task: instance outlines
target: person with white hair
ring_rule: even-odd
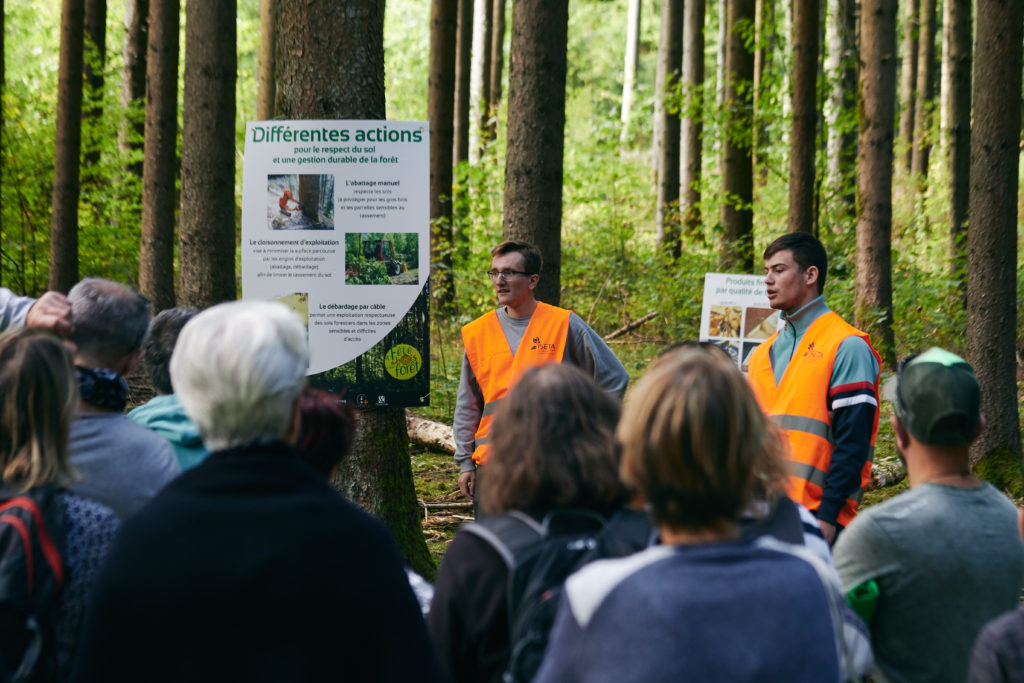
[[[441,680],[420,611],[407,582],[398,548],[385,526],[340,496],[316,470],[300,460],[289,444],[298,433],[299,402],[308,356],[305,332],[298,317],[281,303],[235,302],[209,308],[184,325],[169,366],[175,391],[212,452],[201,464],[185,472],[124,525],[99,580],[82,647],[76,681],[322,681],[335,680],[430,681]]]

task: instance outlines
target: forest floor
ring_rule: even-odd
[[[390,276],[389,279],[392,284],[417,284],[419,280],[419,273],[418,269],[410,269],[403,272],[396,276]]]
[[[458,468],[451,454],[435,452],[412,447],[412,468],[416,495],[423,514],[423,533],[433,559],[438,566],[447,547],[459,526],[475,518],[471,503],[461,495],[458,489]]]

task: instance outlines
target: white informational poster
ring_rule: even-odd
[[[241,264],[243,299],[282,300],[306,320],[311,357],[308,372],[310,385],[333,391],[362,406],[421,406],[429,403],[429,130],[427,122],[331,120],[305,121],[254,121],[247,124],[242,199]]]
[[[779,323],[779,311],[771,309],[767,297],[763,275],[745,275],[714,273],[706,273],[700,327],[700,340],[713,342],[731,355],[743,371],[747,371],[750,355],[755,348],[775,332]]]

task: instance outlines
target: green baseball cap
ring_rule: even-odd
[[[887,386],[886,397],[892,400],[896,416],[908,431],[921,443],[952,446],[969,444],[976,435],[980,419],[980,387],[972,367],[962,358],[941,348],[932,348],[925,352],[908,358],[900,362],[894,386]]]

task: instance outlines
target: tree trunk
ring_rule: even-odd
[[[288,119],[385,119],[384,57],[383,38],[384,0],[350,0],[343,4],[328,0],[279,0],[279,35],[291,37],[287,41],[279,40],[274,48],[278,71],[276,115]],[[361,411],[352,454],[343,462],[333,482],[345,495],[380,518],[391,528],[407,563],[416,571],[430,579],[435,570],[424,540],[413,483],[403,408],[387,408]]]
[[[792,30],[793,58],[791,102],[792,110],[792,124],[790,144],[789,200],[788,231],[814,233],[815,162],[817,115],[818,40],[820,5],[819,0],[802,0],[794,4],[794,20]]]
[[[320,212],[321,200],[321,176],[315,175],[299,174],[298,193],[298,199],[301,203],[301,212],[310,222],[314,224],[322,222]]]
[[[952,0],[944,0],[942,4],[942,18],[940,24],[942,28],[940,69],[939,80],[939,128],[941,132],[939,138],[939,145],[945,153],[948,149],[947,133],[950,127],[949,115],[950,107],[949,99],[950,95],[951,77],[949,60],[951,47],[950,42],[952,38],[950,33],[952,21]]]
[[[260,0],[259,10],[261,33],[260,44],[258,54],[258,90],[256,108],[258,120],[268,120],[273,118],[276,86],[274,75],[275,66],[274,59],[274,46],[276,42],[277,18],[276,19],[277,0]]]
[[[145,131],[144,116],[146,81],[149,0],[127,0],[125,11],[125,34],[123,54],[123,79],[121,103],[127,114],[119,133],[119,147],[123,152],[142,151]],[[126,170],[142,180],[143,164],[139,161],[129,165]]]
[[[179,234],[180,292],[182,304],[201,308],[238,298],[235,270],[236,226],[234,194],[235,160],[236,7],[235,0],[223,0],[215,3],[186,2],[186,31],[182,152],[181,224]]]
[[[453,180],[453,131],[455,76],[455,45],[458,0],[432,0],[430,59],[428,81],[428,117],[430,124],[430,186],[431,258],[435,299],[445,312],[450,311],[455,299],[455,286],[453,276],[452,184]]]
[[[688,234],[694,238],[701,233],[702,221],[700,205],[701,200],[703,111],[703,88],[705,72],[704,57],[704,41],[705,0],[687,0],[684,5],[684,47],[682,69],[685,97],[684,118],[682,122],[682,142],[683,156],[681,186],[681,215]]]
[[[1016,386],[1015,341],[1018,335],[1016,301],[1018,167],[1021,114],[1022,46],[1024,39],[1024,5],[1014,0],[984,0],[978,3],[977,15],[975,69],[973,81],[974,124],[971,137],[970,192],[970,228],[968,233],[967,326],[967,355],[981,384],[982,410],[988,424],[972,448],[972,461],[1003,454],[1020,461],[1022,453]]]
[[[504,59],[504,40],[506,24],[505,17],[506,5],[505,0],[493,0],[491,56],[490,62],[491,68],[491,73],[489,78],[490,90],[488,101],[490,106],[488,132],[489,139],[494,139],[497,134],[497,122],[499,107],[502,97],[502,82]]]
[[[179,0],[150,0],[146,75],[145,146],[139,272],[141,292],[152,301],[156,311],[175,306],[173,258],[175,211],[175,179],[177,175],[177,84],[179,41]]]
[[[858,190],[857,200],[858,208],[855,291],[855,325],[871,335],[873,345],[887,367],[895,367],[893,323],[891,259],[893,150],[896,78],[896,0],[863,0],[861,14],[860,78]]]
[[[482,157],[488,140],[487,135],[490,106],[488,100],[490,92],[490,73],[492,18],[492,0],[475,0],[471,76],[471,99],[470,103],[471,115],[470,136],[470,162],[474,163]]]
[[[625,48],[623,85],[620,118],[622,129],[620,133],[620,143],[624,144],[628,138],[629,127],[632,111],[632,105],[639,60],[639,43],[641,20],[642,0],[629,0],[626,42]]]
[[[917,61],[918,35],[918,10],[920,0],[906,0],[906,9],[903,35],[901,69],[900,102],[901,108],[899,132],[905,154],[900,160],[904,172],[910,172],[912,162],[914,133],[916,89],[916,81],[918,69]]]
[[[721,220],[724,230],[719,249],[718,265],[725,272],[750,272],[753,267],[753,250],[752,205],[753,193],[752,150],[752,86],[754,67],[753,53],[746,44],[744,33],[754,24],[754,0],[728,0],[728,36],[726,92],[726,132],[723,143],[723,184],[724,194],[721,212]]]
[[[102,143],[102,134],[100,127],[103,115],[104,73],[106,61],[106,23],[107,5],[106,0],[86,0],[84,20],[84,39],[83,48],[84,84],[85,88],[83,107],[84,152],[82,156],[82,180],[84,184],[89,185],[96,183],[96,166],[100,159],[100,147]]]
[[[469,160],[469,134],[470,122],[471,56],[473,17],[473,0],[458,0],[458,23],[456,45],[455,78],[454,143],[454,164]]]
[[[970,0],[945,0],[949,10],[948,46],[944,61],[947,65],[949,85],[948,92],[948,144],[950,179],[950,275],[956,280],[961,282],[966,278],[967,255],[966,239],[970,189],[970,160],[971,138],[970,122],[971,102],[972,32],[972,9]],[[966,305],[966,295],[962,300]]]
[[[835,81],[830,95],[829,148],[829,175],[833,189],[839,192],[850,219],[856,216],[856,190],[857,130],[851,114],[856,104],[858,73],[856,0],[831,0],[835,36],[830,41],[829,71]]]
[[[4,4],[3,0],[0,0],[0,104],[4,101],[5,86],[6,82],[5,77],[4,35],[5,33]],[[3,228],[2,213],[0,213],[0,265],[3,260]],[[0,106],[0,131],[5,130],[5,119],[2,106]],[[2,164],[0,164],[0,187],[2,187]],[[0,285],[3,280],[2,275],[3,269],[1,264],[0,266]]]
[[[718,39],[717,43],[718,49],[717,57],[716,86],[716,103],[719,108],[723,107],[726,99],[728,58],[729,28],[729,0],[720,0],[719,5]]]
[[[917,184],[918,191],[924,191],[924,180],[927,176],[931,144],[930,140],[931,128],[930,123],[934,102],[936,14],[936,0],[921,0],[919,20],[918,71],[916,80],[917,92],[914,114],[915,118],[911,170]]]
[[[776,35],[774,0],[755,0],[755,11],[754,96],[754,113],[755,127],[754,148],[752,153],[753,165],[760,184],[766,184],[768,175],[768,167],[763,158],[761,150],[766,149],[770,146],[766,116],[769,107],[767,103],[772,99],[768,88],[764,83],[764,75],[770,66],[775,45]]]
[[[656,190],[658,186],[658,180],[660,176],[660,165],[663,155],[662,147],[665,139],[661,128],[664,120],[666,73],[665,69],[666,61],[660,58],[664,43],[664,34],[659,26],[659,34],[658,57],[655,63],[655,75],[653,100],[652,136],[651,177]],[[664,2],[661,2],[661,9],[664,10]],[[658,18],[661,22],[663,11]]]
[[[568,0],[518,0],[513,6],[511,47],[510,51],[508,119],[503,232],[504,238],[525,240],[538,247],[543,257],[543,265],[540,281],[535,291],[537,299],[556,306],[560,299],[561,221],[563,179],[562,174],[564,139]]]
[[[657,127],[661,140],[657,146],[660,152],[658,164],[657,218],[659,244],[674,260],[681,256],[679,199],[680,185],[680,114],[678,106],[663,106],[659,109],[661,118]],[[657,96],[671,100],[679,83],[682,55],[682,0],[662,0],[660,36],[658,57],[659,71],[664,74],[664,84]]]
[[[84,0],[63,0],[62,8],[53,191],[52,200],[49,289],[66,293],[78,280],[78,204],[80,191],[79,176],[79,161],[81,146],[84,7]]]

